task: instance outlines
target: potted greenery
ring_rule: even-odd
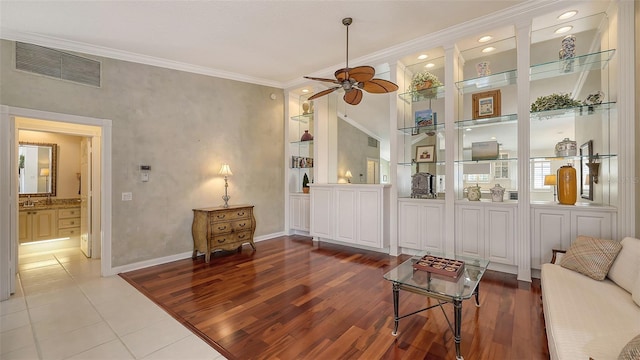
[[[569,108],[581,106],[583,104],[579,101],[575,100],[571,98],[571,94],[558,94],[554,93],[546,96],[540,96],[532,103],[530,108],[531,112],[538,112],[552,110]]]
[[[302,185],[303,193],[309,193],[310,188],[309,187],[309,180],[307,174],[305,173],[303,177]]]
[[[423,71],[414,75],[411,82],[410,91],[417,91],[426,89],[434,87],[442,86],[443,85],[435,75],[427,71]]]

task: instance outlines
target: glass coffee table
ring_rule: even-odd
[[[394,328],[392,335],[397,336],[399,320],[429,309],[440,307],[452,332],[453,332],[456,351],[456,359],[463,360],[460,352],[462,312],[462,302],[475,296],[476,306],[480,306],[478,296],[480,281],[489,264],[488,260],[446,253],[430,252],[424,252],[412,257],[384,275],[385,279],[392,282],[393,286],[394,318]],[[399,315],[399,296],[400,290],[422,295],[436,299],[439,303],[404,315]],[[440,266],[441,262],[437,262],[432,265],[432,259],[426,268],[434,271],[428,271],[423,269],[417,270],[413,266],[426,256],[437,258],[444,258],[454,263],[464,262],[457,277],[447,276],[437,272],[442,270],[431,266]],[[454,309],[454,322],[452,325],[442,305],[452,302]]]

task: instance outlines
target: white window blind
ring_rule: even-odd
[[[531,172],[532,176],[532,180],[531,182],[533,190],[542,190],[549,189],[550,186],[544,185],[544,181],[545,175],[551,174],[551,161],[534,161],[532,164],[532,170]]]

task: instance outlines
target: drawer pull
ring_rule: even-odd
[[[240,227],[245,227],[246,225],[246,223],[242,223],[237,225]]]
[[[222,238],[224,239],[218,239],[217,242],[220,243],[224,243],[226,240],[226,238]]]
[[[246,234],[240,234],[242,235],[238,235],[239,240],[240,239],[244,239],[246,236]]]
[[[226,214],[221,214],[223,215],[217,215],[215,216],[219,219],[224,219],[226,216]]]
[[[69,223],[72,225],[73,225],[76,223],[73,221]]]
[[[238,212],[237,215],[240,216],[244,216],[245,214],[245,213],[243,210],[242,212]]]
[[[218,230],[221,231],[226,229],[228,227],[226,226],[222,226],[224,227],[218,226]]]

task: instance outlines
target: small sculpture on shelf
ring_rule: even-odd
[[[503,198],[505,190],[500,184],[497,184],[492,188],[490,190],[492,198],[492,202],[503,202]]]
[[[432,174],[424,172],[418,172],[412,176],[411,198],[436,198],[437,196],[436,190],[434,185],[435,176]]]
[[[310,188],[309,187],[309,179],[307,174],[305,173],[303,177],[302,186],[303,193],[309,193]]]
[[[564,138],[562,141],[558,142],[555,146],[555,155],[560,157],[561,156],[576,156],[577,152],[577,145],[576,141],[571,140],[568,138]]]
[[[480,186],[477,184],[474,186],[470,186],[466,188],[467,192],[467,197],[469,201],[480,201],[481,197],[481,190]]]

